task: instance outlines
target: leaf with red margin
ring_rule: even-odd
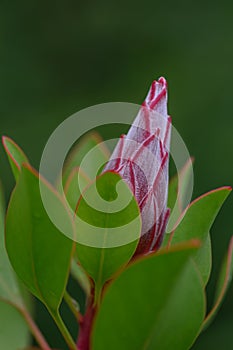
[[[182,214],[183,219],[173,232],[170,237],[170,244],[172,240],[172,244],[176,243],[193,238],[203,239],[209,231],[221,207],[226,199],[230,193],[232,187],[226,186],[208,192],[194,200],[185,210]]]
[[[10,165],[12,169],[13,174],[15,178],[15,180],[19,180],[18,179],[20,172],[21,165],[24,163],[29,163],[28,159],[22,150],[11,138],[4,136],[2,138],[2,142],[8,157]]]
[[[214,304],[211,310],[205,319],[203,325],[202,330],[205,330],[210,324],[214,319],[217,313],[221,306],[223,300],[226,294],[231,281],[233,276],[233,237],[232,237],[229,244],[228,251],[223,261],[218,281],[216,291],[215,299]]]
[[[61,302],[67,282],[73,248],[73,242],[58,230],[51,222],[44,208],[40,193],[38,173],[28,165],[24,164],[21,168],[21,172],[17,183],[10,200],[6,220],[6,247],[12,265],[19,278],[23,281],[32,294],[39,298],[48,308],[53,311],[57,310]],[[49,199],[56,209],[64,218],[68,224],[70,219],[70,225],[72,230],[72,221],[59,197],[45,181],[41,181],[47,193]]]
[[[16,181],[17,181],[20,175],[21,169],[22,164],[25,163],[29,164],[29,162],[26,156],[20,147],[11,139],[9,137],[3,136],[2,138],[2,142],[6,152]],[[68,183],[67,182],[67,187],[68,195],[70,198],[71,204],[74,197],[74,193],[72,193],[72,190],[74,186],[73,182],[75,181],[73,179],[69,179],[69,182],[72,183],[72,188],[68,187]]]
[[[16,182],[20,176],[21,168],[22,164],[26,162],[29,164],[27,157],[21,149],[13,140],[8,137],[4,136],[2,139],[3,145],[6,151]],[[79,178],[77,173],[77,169],[73,169],[73,170],[67,180],[65,187],[65,191],[66,197],[70,205],[74,211],[76,207],[78,199],[80,196],[80,192],[78,184],[78,180],[81,181],[81,186],[85,186],[91,181],[82,173],[84,172],[79,173]],[[71,272],[74,278],[79,280],[78,281],[84,288],[86,292],[89,291],[90,286],[89,285],[89,281],[80,267],[75,265],[75,268],[73,263],[71,267]]]
[[[164,248],[155,254],[140,258],[126,268],[106,289],[99,312],[97,313],[92,334],[92,350],[108,349],[115,350],[141,349],[152,350],[156,349],[163,350],[189,350],[198,335],[205,315],[205,297],[201,279],[198,271],[190,259],[199,245],[197,241],[191,241],[174,246],[168,251]]]
[[[9,161],[16,179],[16,181],[19,177],[21,172],[21,168],[23,163],[29,163],[28,159],[22,150],[13,140],[8,137],[4,136],[2,139],[3,145],[5,149],[8,156]],[[37,175],[38,178],[38,175],[35,170],[33,175]],[[29,165],[27,169],[30,169]],[[26,166],[25,164],[25,168],[27,168]]]
[[[209,231],[221,207],[231,191],[231,187],[223,187],[211,191],[201,196],[192,202],[182,214],[183,219],[176,228],[169,236],[168,246],[177,243],[185,241],[194,238],[200,239],[203,243],[202,247],[193,258],[199,269],[202,276],[204,285],[206,285],[210,276],[211,266],[211,245],[208,237]]]

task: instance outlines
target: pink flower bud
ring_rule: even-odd
[[[167,86],[165,78],[161,78],[157,81],[154,81],[142,106],[127,135],[122,135],[109,161],[105,167],[104,171],[113,171],[119,174],[127,183],[131,189],[139,205],[142,221],[142,227],[141,236],[135,254],[136,255],[146,254],[157,250],[161,244],[170,212],[167,206],[168,184],[168,169],[171,120],[167,113]]]

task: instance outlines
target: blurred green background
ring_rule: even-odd
[[[232,111],[233,91],[232,87],[233,75],[233,2],[224,0],[220,2],[206,1],[121,1],[76,1],[72,0],[60,1],[23,1],[18,2],[2,0],[0,7],[0,135],[8,135],[22,146],[34,166],[38,167],[42,150],[50,134],[62,121],[73,113],[85,107],[104,102],[119,101],[141,103],[152,80],[162,75],[167,78],[169,86],[169,111],[173,118],[174,126],[178,129],[195,160],[195,196],[222,185],[232,185],[233,175],[232,153],[233,147],[233,115]],[[192,348],[196,350],[207,349],[231,349],[233,342],[233,286],[232,286],[216,321],[199,339]],[[208,287],[208,296],[211,303],[216,278],[221,260],[233,230],[232,206],[233,196],[231,195],[219,216],[212,230],[214,263],[211,281]],[[57,330],[43,308],[37,305],[37,320],[55,347],[63,346]],[[2,148],[0,152],[0,174],[8,195],[13,187],[14,182]]]

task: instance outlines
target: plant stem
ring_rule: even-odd
[[[78,322],[81,322],[83,317],[80,312],[80,310],[79,305],[77,301],[73,299],[67,291],[65,291],[64,298],[65,301],[73,314]]]
[[[38,344],[41,348],[43,350],[52,350],[45,339],[40,330],[33,320],[28,312],[22,309],[19,309],[20,312],[24,318],[30,329],[32,334],[36,340]]]
[[[90,350],[90,338],[92,330],[94,318],[96,314],[97,309],[97,305],[95,305],[94,300],[94,295],[95,293],[93,289],[92,292],[88,299],[86,311],[82,319],[79,323],[79,333],[77,341],[77,345],[79,349],[80,350]]]
[[[55,312],[57,313],[51,313],[52,316],[58,327],[66,342],[69,347],[70,350],[79,350],[76,345],[73,339],[63,321],[59,313],[60,312]]]

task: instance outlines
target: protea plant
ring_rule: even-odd
[[[206,313],[206,297],[205,292],[211,270],[211,248],[210,229],[217,214],[230,192],[231,187],[222,187],[205,194],[184,207],[184,199],[192,162],[188,161],[177,175],[168,182],[168,171],[171,125],[171,120],[167,113],[167,86],[164,77],[153,82],[148,94],[126,136],[122,135],[111,157],[102,147],[98,147],[98,156],[105,164],[100,174],[93,181],[80,167],[83,156],[100,142],[100,136],[93,132],[89,133],[72,151],[63,173],[63,192],[60,179],[52,186],[31,165],[22,150],[9,137],[3,137],[3,142],[16,182],[6,211],[1,188],[0,205],[0,347],[5,350],[30,349],[29,329],[41,350],[52,349],[33,320],[29,300],[28,291],[44,304],[56,323],[70,350],[155,350],[189,350],[198,336],[211,322],[219,309],[232,277],[233,265],[232,259],[233,245],[232,239],[222,266],[213,307]],[[67,238],[51,220],[45,208],[40,192],[41,186],[55,209],[59,207],[59,214],[75,235]],[[63,299],[72,312],[79,327],[78,335],[74,340],[60,315],[60,306]],[[86,303],[81,313],[74,289],[70,290],[67,279],[70,275],[76,280],[86,296]],[[117,198],[117,187],[120,182],[124,197],[130,198],[126,207],[116,212],[108,210]],[[171,232],[166,232],[167,222],[177,200],[179,204],[177,215],[181,218]],[[75,238],[88,236],[91,232],[101,239],[101,245],[87,245]],[[122,233],[132,238],[124,244],[110,245],[111,237],[116,238]],[[103,200],[106,210],[102,211],[90,205],[87,198],[96,201]],[[72,217],[68,205],[74,210]],[[132,221],[136,222],[136,226],[129,226]],[[82,182],[81,191],[77,181]],[[90,166],[97,160],[93,157]],[[9,340],[8,334],[15,334]],[[12,266],[17,276],[12,271]]]

